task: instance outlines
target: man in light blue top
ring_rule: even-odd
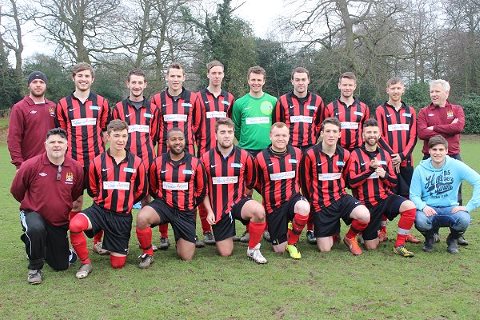
[[[457,240],[466,230],[470,222],[470,213],[480,205],[480,175],[464,163],[448,156],[448,142],[444,137],[437,135],[430,138],[428,144],[430,158],[423,161],[415,168],[410,188],[410,199],[414,202],[417,209],[415,224],[416,228],[425,236],[425,243],[423,248],[424,252],[432,252],[434,240],[433,233],[439,227],[450,227],[450,233],[447,238],[448,252],[453,254],[458,252],[458,245]],[[457,194],[461,181],[468,181],[473,187],[473,193],[472,197],[465,206],[459,206]]]

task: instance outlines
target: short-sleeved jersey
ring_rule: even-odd
[[[263,204],[268,215],[290,200],[292,197],[300,192],[299,177],[299,167],[301,160],[302,154],[301,150],[292,146],[288,145],[285,154],[280,155],[275,153],[269,148],[265,149],[256,156],[255,163],[257,170],[257,179],[255,188],[261,195],[263,199]]]
[[[290,133],[290,139],[289,143],[294,146],[303,148],[311,146],[316,143],[320,133],[325,105],[321,97],[313,93],[309,92],[305,98],[298,98],[292,91],[278,98],[273,115],[272,123],[279,122],[284,122],[289,127]]]
[[[105,151],[101,132],[105,131],[109,120],[109,110],[108,101],[101,96],[91,92],[84,104],[72,94],[63,98],[57,103],[56,114],[57,125],[67,131],[68,146],[67,155],[78,161],[85,167],[97,156]]]
[[[131,152],[135,154],[141,158],[147,168],[152,163],[155,156],[155,152],[153,142],[156,138],[158,127],[158,108],[153,107],[148,99],[144,99],[141,107],[137,108],[131,103],[129,99],[125,99],[124,101],[118,102],[112,111],[112,119],[119,119],[125,121],[128,125],[128,129],[129,137],[126,148]]]
[[[211,149],[216,146],[215,123],[218,118],[226,118],[229,110],[233,106],[234,100],[234,96],[230,93],[224,90],[221,91],[220,95],[216,97],[207,89],[203,89],[197,93],[201,116],[200,128],[196,134],[196,140],[198,149],[197,153],[199,157]]]
[[[205,167],[207,175],[209,200],[217,221],[221,219],[223,215],[228,214],[234,205],[247,195],[247,189],[252,189],[256,182],[256,172],[253,157],[246,151],[234,146],[230,154],[225,158],[216,146],[207,153],[203,154],[201,159]]]
[[[206,192],[206,179],[204,167],[199,159],[190,155],[189,153],[185,153],[185,155],[181,160],[177,161],[172,160],[169,153],[165,153],[155,159],[149,170],[150,194],[155,198],[163,201],[172,208],[182,211],[191,211],[202,202]]]
[[[413,166],[413,162],[412,153],[416,144],[417,139],[416,128],[416,113],[414,107],[405,105],[402,101],[402,105],[398,111],[386,102],[376,108],[376,118],[378,122],[382,139],[386,143],[393,153],[398,153],[402,161],[401,166]]]
[[[316,212],[320,211],[321,209],[329,206],[346,194],[345,187],[346,186],[345,179],[346,172],[350,155],[349,151],[338,145],[337,146],[335,152],[331,157],[322,151],[322,144],[317,144],[307,150],[302,159],[300,166],[300,180],[303,195],[307,198]]]
[[[369,207],[376,206],[380,200],[385,199],[391,194],[394,194],[391,190],[397,183],[397,177],[393,169],[393,168],[390,156],[386,151],[378,147],[376,151],[372,152],[367,151],[364,146],[355,149],[351,154],[348,171],[348,181],[354,196],[364,204]],[[385,169],[386,173],[385,178],[380,178],[373,168],[372,169],[369,165],[372,158],[376,158],[381,166]]]
[[[168,151],[167,142],[167,133],[171,128],[176,127],[180,128],[185,134],[186,150],[191,154],[195,154],[195,134],[199,128],[201,120],[200,108],[199,108],[196,94],[183,88],[180,95],[174,97],[169,94],[167,89],[154,95],[151,99],[152,108],[159,108],[158,131],[158,141],[157,154],[160,155]]]
[[[269,135],[272,122],[272,115],[277,99],[265,92],[260,98],[253,97],[248,93],[235,101],[233,108],[232,106],[231,118],[235,125],[235,136],[238,142],[238,146],[243,149],[252,150],[262,150],[270,145]]]
[[[362,145],[362,130],[363,124],[370,116],[370,112],[367,105],[357,99],[355,99],[352,105],[348,106],[338,99],[327,105],[325,109],[324,118],[333,117],[338,118],[341,123],[341,134],[340,143],[342,147],[350,151]]]
[[[89,167],[89,172],[87,190],[89,194],[97,205],[104,209],[121,214],[127,214],[131,213],[133,205],[145,197],[148,185],[146,169],[141,158],[126,150],[126,156],[118,165],[115,160],[110,154],[109,149],[95,158]]]
[[[19,169],[14,178],[11,187],[11,192],[15,199],[20,202],[20,209],[39,213],[50,225],[57,226],[63,226],[69,223],[69,213],[72,208],[72,203],[83,193],[84,183],[84,174],[82,166],[77,162],[67,156],[61,166],[52,164],[49,160],[46,153],[44,153],[31,158],[25,161]]]

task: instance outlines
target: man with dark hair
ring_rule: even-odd
[[[29,260],[28,283],[33,284],[39,284],[43,281],[42,270],[45,261],[56,271],[68,269],[69,263],[69,255],[73,254],[69,249],[67,233],[69,220],[69,215],[73,201],[83,193],[83,168],[79,163],[66,156],[67,144],[67,134],[62,128],[48,130],[44,144],[46,152],[24,161],[14,178],[11,187],[11,192],[15,199],[20,202],[20,219],[24,233],[21,238],[24,243]]]
[[[396,194],[403,196],[405,198],[409,198],[409,189],[411,180],[413,173],[413,158],[412,154],[417,141],[416,130],[416,113],[413,106],[407,106],[402,100],[402,96],[405,91],[405,87],[403,81],[397,77],[388,79],[386,91],[389,98],[387,102],[377,107],[376,112],[376,118],[381,132],[380,146],[390,153],[395,171],[398,179],[397,184],[392,191]],[[380,243],[388,239],[386,225],[387,221],[387,217],[383,215],[378,236]],[[407,242],[418,243],[421,242],[410,233],[407,238]]]
[[[145,197],[147,190],[146,169],[141,159],[126,149],[128,137],[128,126],[126,122],[117,119],[110,122],[107,128],[107,138],[110,145],[109,149],[93,159],[89,166],[87,191],[94,201],[91,207],[84,210],[71,219],[70,228],[72,244],[80,259],[82,264],[76,274],[78,280],[87,277],[93,268],[89,257],[86,240],[81,233],[85,232],[88,237],[92,237],[102,229],[105,233],[103,246],[110,252],[110,263],[113,268],[122,268],[126,262],[132,223],[132,216],[131,212],[133,205]]]
[[[196,93],[190,91],[184,88],[183,85],[186,79],[184,67],[178,63],[171,63],[167,69],[165,79],[167,86],[165,90],[152,96],[151,100],[152,108],[158,108],[158,113],[159,121],[157,139],[157,155],[161,155],[168,151],[167,132],[172,128],[177,127],[181,129],[185,136],[186,151],[191,155],[195,155],[195,136],[200,128],[201,118],[201,111]],[[158,227],[161,235],[159,249],[164,250],[168,249],[169,245],[168,236],[168,224],[162,224]]]
[[[91,87],[95,79],[95,74],[92,66],[86,63],[79,63],[74,66],[71,73],[72,79],[75,85],[75,91],[70,95],[61,99],[58,103],[56,109],[56,116],[57,126],[62,128],[67,131],[68,145],[67,154],[82,164],[87,172],[89,164],[93,159],[104,151],[105,146],[103,134],[106,130],[109,119],[109,108],[108,101],[103,97],[91,91]],[[93,250],[100,254],[109,254],[106,250],[101,247],[102,232],[94,236]],[[71,220],[83,208],[83,194],[74,202],[70,217]]]
[[[177,255],[183,260],[189,261],[194,257],[196,240],[195,231],[195,209],[205,196],[206,190],[206,180],[204,167],[198,158],[194,157],[186,151],[185,135],[180,128],[174,127],[167,132],[167,146],[169,151],[156,158],[149,170],[150,193],[154,200],[149,204],[142,208],[138,214],[136,224],[136,234],[143,253],[140,257],[139,268],[149,268],[153,262],[152,233],[151,227],[156,225],[170,223],[173,229],[176,243]]]
[[[406,249],[405,242],[412,227],[415,219],[415,206],[413,202],[399,195],[393,193],[392,188],[397,184],[397,178],[391,161],[390,154],[379,146],[378,142],[380,138],[380,131],[378,123],[375,119],[367,119],[363,125],[362,137],[364,142],[362,146],[353,150],[351,154],[347,176],[353,195],[363,203],[369,210],[371,215],[369,224],[362,233],[366,249],[371,250],[376,249],[380,242],[378,236],[383,213],[390,221],[400,215],[396,240],[393,250],[395,254],[405,257],[412,257],[415,255]]]
[[[447,139],[440,135],[429,138],[428,147],[430,157],[424,160],[415,168],[410,189],[410,198],[414,202],[417,209],[415,223],[416,228],[425,236],[424,252],[433,252],[434,232],[440,227],[450,227],[450,233],[447,239],[447,252],[454,254],[458,253],[458,239],[468,228],[470,221],[470,213],[480,206],[480,175],[464,163],[447,155],[449,146]],[[472,197],[464,207],[459,204],[457,195],[462,181],[468,181],[473,187]]]
[[[222,256],[230,256],[233,252],[233,237],[235,233],[235,219],[240,221],[245,225],[249,223],[250,236],[248,241],[247,256],[258,264],[268,263],[260,251],[260,243],[265,226],[265,211],[261,204],[251,198],[251,190],[256,182],[256,172],[253,158],[250,153],[233,145],[235,125],[232,120],[228,118],[218,119],[215,127],[217,144],[216,148],[212,149],[207,153],[202,155],[201,159],[206,169],[207,174],[208,192],[203,202],[207,210],[207,221],[211,224],[216,241],[217,252]]]
[[[20,101],[13,105],[11,109],[8,129],[7,142],[8,147],[12,161],[18,171],[23,162],[35,156],[45,152],[44,141],[44,137],[49,130],[55,127],[54,119],[55,115],[55,104],[44,97],[47,87],[47,77],[42,71],[33,71],[28,78],[28,83],[29,94]]]
[[[314,234],[318,249],[323,252],[330,251],[334,243],[334,238],[340,227],[340,219],[351,226],[343,241],[353,255],[361,255],[362,251],[357,241],[357,235],[367,227],[370,219],[370,214],[367,208],[345,191],[347,166],[351,154],[337,143],[340,137],[341,123],[337,118],[330,117],[323,121],[320,136],[323,141],[307,150],[300,165],[300,176],[301,188],[304,195],[308,199],[313,210]]]
[[[301,150],[288,144],[289,140],[289,129],[285,123],[281,122],[277,122],[272,125],[270,133],[271,146],[259,153],[255,159],[257,171],[257,182],[255,188],[263,198],[263,205],[267,214],[268,228],[274,251],[278,253],[288,252],[291,258],[296,259],[300,259],[301,255],[296,246],[301,233],[307,222],[310,209],[309,203],[300,193],[300,185],[298,172],[302,154]]]
[[[197,152],[198,158],[216,146],[215,131],[215,123],[217,119],[227,117],[228,110],[233,107],[234,99],[233,95],[222,88],[222,83],[224,76],[224,66],[219,60],[213,60],[207,64],[207,77],[209,81],[208,87],[202,90],[197,93],[201,116],[201,123],[200,128],[197,132],[196,139],[198,147]],[[213,236],[210,224],[206,220],[207,212],[202,203],[198,208],[204,239],[203,241],[197,241],[197,245],[207,244],[211,245],[215,244],[215,240]]]

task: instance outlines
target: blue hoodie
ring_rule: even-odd
[[[466,206],[468,212],[472,212],[476,208],[480,206],[480,175],[463,162],[446,156],[445,164],[440,168],[433,167],[432,162],[430,158],[422,161],[415,169],[413,175],[410,188],[410,198],[414,203],[418,210],[423,210],[426,205],[433,207],[437,207],[458,206],[458,191],[461,183],[464,179],[473,186],[473,193],[472,197]]]

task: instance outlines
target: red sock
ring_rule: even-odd
[[[143,253],[150,255],[153,255],[152,240],[152,228],[148,227],[144,229],[139,229],[137,226],[136,231],[137,238],[140,244],[141,250],[142,248]]]
[[[380,231],[386,233],[387,231],[386,227],[387,223],[387,217],[386,215],[382,215],[381,225],[380,227]]]
[[[298,213],[295,213],[292,223],[292,230],[289,229],[287,234],[288,244],[292,245],[297,243],[300,235],[305,226],[306,225],[309,218],[308,216],[305,216]]]
[[[363,231],[368,225],[368,223],[364,223],[356,219],[353,219],[349,230],[345,236],[347,238],[352,239],[357,236],[357,234]]]
[[[117,256],[110,254],[110,261],[112,268],[116,269],[123,268],[126,262],[127,258],[127,256]]]
[[[101,242],[102,242],[103,232],[103,230],[100,230],[99,232],[94,235],[93,239],[93,243],[95,244]]]
[[[397,247],[405,244],[405,242],[411,228],[412,228],[415,218],[416,213],[416,209],[414,208],[412,209],[406,210],[402,212],[400,212],[400,218],[398,224],[398,229],[397,238],[395,243],[395,247]]]
[[[159,227],[160,236],[163,238],[168,238],[168,223],[164,223],[166,224],[160,224]]]
[[[250,237],[248,247],[252,250],[261,240],[263,233],[264,232],[266,223],[264,222],[256,222],[250,221],[249,224],[249,229]]]
[[[211,227],[206,218],[207,218],[207,211],[203,204],[201,203],[198,207],[198,214],[200,218],[203,234],[208,233],[206,232],[211,232]]]
[[[82,232],[88,229],[88,219],[82,214],[76,214],[69,224],[70,234],[71,243],[80,260],[82,264],[86,264],[90,263],[90,261],[87,246],[87,241],[85,236]]]

